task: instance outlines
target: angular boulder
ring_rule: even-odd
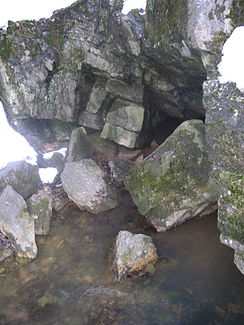
[[[0,194],[6,186],[6,185],[10,185],[13,189],[25,199],[29,197],[33,194],[37,192],[41,182],[39,174],[38,167],[30,164],[24,161],[10,163],[4,168],[0,170]]]
[[[69,162],[78,161],[89,157],[91,150],[91,146],[88,141],[87,139],[87,135],[86,131],[83,127],[79,127],[72,131],[70,140],[66,157],[66,161]]]
[[[147,217],[158,231],[164,231],[193,217],[199,214],[217,201],[217,192],[216,185],[210,176],[212,169],[205,150],[205,130],[203,122],[199,120],[190,120],[182,123],[164,143],[143,161],[140,165],[129,172],[125,180],[125,184],[140,212]]]
[[[113,269],[115,273],[118,280],[120,280],[127,275],[136,274],[143,270],[147,265],[156,263],[158,257],[155,246],[152,241],[151,237],[141,234],[133,234],[127,231],[120,231],[116,238],[116,241],[114,251],[114,256]]]
[[[0,197],[0,230],[9,240],[15,248],[18,256],[32,259],[36,257],[37,253],[37,248],[35,240],[34,224],[34,220],[27,211],[27,206],[24,200],[11,186],[7,185]]]
[[[51,188],[47,186],[43,190],[39,190],[36,194],[32,195],[27,201],[27,205],[29,213],[30,213],[34,220],[35,228],[35,234],[38,235],[48,235],[49,231],[52,212],[53,200]]]
[[[61,178],[64,191],[65,191],[70,199],[82,210],[86,210],[94,214],[95,214],[109,210],[118,206],[118,200],[117,193],[113,185],[108,182],[104,173],[100,168],[93,160],[89,159],[83,159],[83,160],[75,162],[66,163],[63,173],[61,174]]]

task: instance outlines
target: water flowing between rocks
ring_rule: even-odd
[[[92,215],[70,206],[53,218],[50,235],[45,237],[37,237],[38,257],[25,265],[10,261],[0,267],[0,323],[5,325],[38,324],[52,325],[59,324],[79,325],[86,324],[119,324],[172,325],[243,324],[244,314],[244,279],[232,263],[233,251],[220,244],[216,223],[216,215],[195,219],[165,233],[157,233],[151,228],[147,227],[142,217],[137,211],[127,192],[123,192],[120,207],[98,215]],[[123,229],[136,233],[144,233],[152,236],[160,257],[154,269],[135,277],[130,278],[117,282],[111,270],[111,254],[114,240],[118,232]]]

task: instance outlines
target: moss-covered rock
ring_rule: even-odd
[[[208,160],[205,149],[205,132],[203,123],[199,120],[191,120],[181,124],[169,138],[137,167],[133,170],[129,172],[125,180],[125,184],[140,212],[149,219],[158,231],[164,231],[178,224],[183,223],[186,219],[191,218],[199,214],[207,207],[217,201],[217,193],[216,186],[210,178],[211,166]]]

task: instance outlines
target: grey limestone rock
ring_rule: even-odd
[[[38,235],[48,235],[49,233],[50,223],[52,214],[53,198],[51,188],[47,186],[43,190],[39,190],[36,194],[32,195],[27,201],[27,207],[29,212],[33,218],[34,219],[35,227],[35,234]]]
[[[204,92],[203,101],[206,112],[206,137],[208,154],[211,161],[216,167],[235,173],[244,173],[244,104],[244,93],[236,87],[234,83],[228,83],[222,84],[217,80],[208,80],[204,82]]]
[[[127,175],[124,182],[140,212],[147,217],[158,231],[164,231],[197,215],[217,201],[217,186],[209,175],[212,170],[211,165],[207,158],[205,140],[205,128],[203,122],[199,120],[191,120],[182,123],[167,140],[138,166],[130,171]]]
[[[37,248],[35,240],[34,219],[30,215],[27,210],[27,206],[24,200],[11,186],[7,185],[0,197],[0,231],[8,238],[15,248],[16,252],[19,257],[35,258],[37,254]]]
[[[112,184],[109,184],[104,173],[100,168],[93,160],[89,159],[83,159],[77,162],[72,162],[66,163],[63,173],[61,174],[61,178],[64,190],[67,194],[70,199],[82,210],[86,210],[94,214],[95,214],[109,210],[118,206],[118,200],[117,193],[115,189]]]
[[[67,152],[66,159],[67,162],[78,161],[85,158],[88,158],[90,150],[90,146],[87,139],[87,135],[86,131],[83,127],[79,127],[72,131],[70,140]]]
[[[117,99],[113,104],[109,113],[106,118],[106,122],[102,131],[101,136],[103,138],[112,140],[121,145],[131,148],[133,148],[137,145],[139,134],[142,128],[144,117],[144,109],[142,106],[129,102],[123,100]]]
[[[18,193],[25,199],[29,197],[36,192],[37,192],[40,186],[41,182],[39,174],[38,167],[25,162],[25,161],[16,162],[10,163],[4,168],[0,170],[0,194],[8,184]]]
[[[115,273],[118,280],[120,280],[128,275],[136,274],[143,270],[147,265],[156,263],[158,257],[155,246],[152,241],[151,237],[141,234],[133,234],[127,231],[120,231],[116,238],[115,246],[114,251],[114,256],[113,269]]]

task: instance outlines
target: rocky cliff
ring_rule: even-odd
[[[204,118],[204,111],[201,100],[202,94],[202,83],[206,76],[199,51],[192,50],[185,44],[179,47],[168,44],[162,48],[156,47],[151,43],[149,30],[150,19],[140,15],[139,10],[134,10],[126,16],[122,15],[120,10],[122,1],[85,1],[78,1],[68,8],[55,12],[51,18],[38,21],[23,21],[9,24],[7,31],[1,31],[0,42],[0,90],[2,100],[12,122],[18,130],[24,133],[40,133],[42,137],[63,139],[69,136],[73,126],[81,125],[102,132],[103,137],[112,139],[129,147],[138,147],[148,142],[152,136],[150,131],[169,116],[182,120],[193,118]],[[136,119],[132,112],[137,111],[140,119]],[[116,110],[118,118],[112,118]]]

